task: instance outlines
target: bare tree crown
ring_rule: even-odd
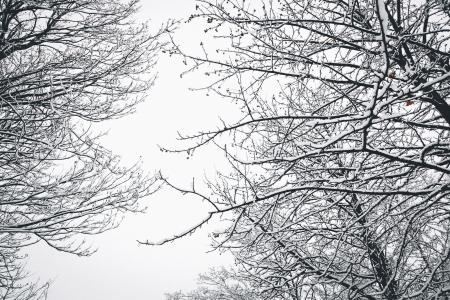
[[[179,190],[196,194],[211,203],[211,216],[227,213],[233,222],[217,239],[218,247],[232,251],[241,270],[268,299],[447,299],[450,292],[449,196],[450,152],[450,121],[449,6],[446,1],[321,0],[303,1],[250,1],[238,0],[218,1],[200,0],[190,22],[203,22],[207,34],[227,42],[227,46],[214,51],[213,46],[203,42],[204,55],[192,55],[175,43],[171,51],[190,63],[193,71],[204,70],[212,80],[209,90],[238,104],[243,116],[238,123],[225,123],[221,128],[182,138],[192,141],[189,151],[213,142],[223,146],[221,136],[228,134],[234,138],[222,147],[235,171],[232,175],[224,174],[211,187],[213,195],[193,188]]]
[[[39,296],[39,291],[22,284],[22,254],[18,251],[28,245],[41,241],[58,250],[85,256],[91,252],[78,237],[83,234],[95,234],[118,226],[124,212],[142,211],[137,200],[150,193],[153,181],[146,177],[136,166],[127,169],[120,166],[118,158],[98,143],[98,137],[90,129],[93,123],[122,116],[132,112],[153,82],[152,68],[160,45],[157,38],[163,30],[151,36],[146,25],[132,23],[132,17],[137,8],[137,1],[95,0],[0,0],[0,293],[0,299],[26,299]]]

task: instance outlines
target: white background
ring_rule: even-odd
[[[43,281],[52,280],[48,300],[97,300],[140,299],[164,300],[164,293],[195,288],[197,274],[207,271],[209,267],[229,264],[231,260],[229,256],[206,252],[211,249],[208,234],[218,225],[214,223],[191,236],[168,245],[156,247],[138,246],[137,240],[157,240],[181,231],[204,217],[209,207],[195,199],[184,197],[172,191],[164,190],[142,201],[148,208],[146,215],[127,215],[119,228],[88,240],[98,251],[91,257],[83,258],[60,253],[41,244],[30,248],[28,268],[34,277],[38,277]],[[195,75],[179,78],[185,67],[179,59],[163,56],[159,61],[157,68],[159,76],[146,101],[138,106],[136,114],[105,124],[105,130],[109,128],[109,133],[102,142],[116,154],[121,155],[125,164],[131,164],[141,158],[144,169],[151,173],[160,169],[177,183],[188,185],[193,176],[200,177],[224,166],[222,154],[207,148],[198,152],[187,161],[185,154],[175,155],[160,152],[157,145],[176,145],[177,131],[192,132],[218,123],[218,114],[225,115],[232,112],[230,106],[219,99],[207,97],[201,92],[191,92],[187,88],[201,85],[201,77]],[[138,19],[149,20],[154,30],[166,19],[186,17],[195,10],[194,0],[142,0]],[[201,39],[202,28],[188,25],[178,32],[176,38],[185,45],[194,49]]]

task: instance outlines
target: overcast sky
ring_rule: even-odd
[[[52,281],[48,300],[91,300],[140,299],[160,300],[164,299],[164,293],[195,288],[197,274],[207,271],[209,267],[231,263],[231,258],[217,253],[205,253],[211,249],[208,234],[218,224],[212,224],[192,236],[168,245],[158,247],[138,246],[136,240],[157,240],[181,231],[204,217],[209,207],[195,199],[183,197],[172,191],[164,190],[144,200],[149,209],[145,215],[128,215],[120,228],[91,239],[93,247],[98,248],[98,252],[87,259],[60,253],[41,244],[30,249],[29,268],[35,277]],[[139,106],[136,114],[117,121],[106,124],[109,133],[102,142],[115,153],[121,155],[124,163],[130,164],[141,158],[145,170],[152,172],[160,169],[174,181],[180,184],[188,184],[194,176],[201,177],[204,173],[209,174],[223,167],[223,159],[220,153],[206,149],[197,153],[193,158],[187,160],[185,155],[170,155],[159,151],[158,145],[175,145],[176,131],[191,132],[216,124],[218,114],[232,113],[230,106],[219,99],[208,97],[202,92],[189,92],[188,88],[199,84],[200,77],[188,76],[181,79],[179,75],[184,66],[179,60],[165,56],[161,57],[157,67],[159,76],[146,102]],[[195,7],[194,0],[141,1],[142,8],[138,18],[151,20],[151,25],[156,26],[169,18],[179,18],[187,16]],[[186,45],[198,43],[200,29],[190,25],[179,32],[177,38]]]

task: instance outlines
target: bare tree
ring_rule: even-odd
[[[0,271],[2,275],[0,279],[1,288],[0,291],[0,299],[5,300],[9,299],[22,300],[31,300],[29,299],[37,300],[46,299],[49,286],[48,282],[43,284],[38,282],[30,282],[28,275],[24,266],[18,266],[18,261],[21,259],[14,255],[4,255],[4,251],[2,251],[2,257],[10,259],[7,261],[2,260],[2,264],[0,267]],[[13,249],[17,251],[20,249]]]
[[[221,268],[213,268],[208,273],[200,275],[198,281],[199,287],[195,290],[188,293],[178,292],[166,294],[166,300],[209,300],[213,299],[222,300],[257,300],[262,299],[258,293],[258,289],[254,285],[251,277],[246,277],[244,272],[236,272],[236,270],[230,269]]]
[[[268,296],[263,286],[261,286],[262,278],[254,275],[246,266],[241,264],[233,268],[213,268],[206,273],[199,276],[198,282],[198,286],[195,290],[188,292],[184,292],[180,291],[172,293],[166,294],[166,300],[260,300],[267,299]],[[270,299],[277,300],[295,300],[299,299],[297,292],[297,287],[295,281],[289,289],[285,289],[283,293],[271,293]]]
[[[258,279],[267,299],[276,299],[277,295],[292,294],[298,299],[446,299],[450,294],[450,200],[449,196],[450,152],[450,64],[449,43],[450,17],[448,1],[352,0],[281,0],[277,1],[199,0],[196,13],[189,20],[205,22],[205,32],[223,41],[208,44],[206,37],[201,46],[205,55],[191,55],[175,44],[171,51],[182,56],[192,67],[191,71],[203,70],[212,80],[207,90],[238,104],[243,114],[239,122],[225,122],[220,128],[182,137],[193,145],[178,151],[191,151],[213,142],[223,149],[234,169],[233,175],[223,174],[204,193],[197,188],[178,189],[183,192],[196,194],[211,204],[211,212],[200,224],[184,233],[160,242],[171,241],[195,229],[215,215],[225,214],[232,221],[227,230],[217,235],[217,246],[232,251],[238,262]],[[214,45],[228,45],[216,50]]]
[[[132,18],[138,4],[136,0],[126,2],[115,0],[0,0],[0,298],[7,299],[29,298],[38,294],[20,281],[24,274],[21,249],[36,242],[43,242],[58,250],[79,255],[87,255],[91,253],[79,237],[86,234],[96,234],[115,227],[120,223],[123,213],[142,211],[137,200],[151,193],[154,180],[142,174],[138,165],[128,168],[120,166],[118,158],[98,143],[99,135],[90,128],[95,123],[129,114],[144,97],[154,78],[151,72],[160,43],[157,38],[167,29],[161,29],[154,35],[150,34],[146,25],[134,23]]]

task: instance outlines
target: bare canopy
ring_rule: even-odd
[[[196,13],[189,22],[202,22],[206,33],[222,40],[218,45],[228,45],[218,49],[204,41],[201,45],[204,55],[185,53],[182,45],[173,44],[171,52],[182,56],[195,72],[203,71],[210,78],[209,93],[228,99],[240,107],[242,114],[239,122],[226,122],[219,128],[184,137],[192,146],[177,151],[192,151],[209,143],[215,143],[222,148],[234,170],[232,174],[223,174],[209,184],[210,190],[202,191],[197,188],[176,188],[185,193],[192,193],[211,203],[211,211],[204,221],[221,214],[232,223],[215,238],[218,248],[231,250],[242,273],[266,299],[445,299],[450,293],[450,135],[450,73],[449,54],[450,8],[447,1],[319,0],[305,1],[283,0],[279,1],[199,0]],[[210,289],[219,289],[223,285],[210,285]],[[162,241],[162,243],[175,239],[187,233]],[[225,293],[222,299],[235,299]]]
[[[0,299],[26,299],[42,295],[43,290],[36,289],[20,280],[25,274],[22,267],[23,253],[18,251],[26,246],[40,241],[58,250],[84,256],[90,253],[78,236],[84,234],[96,234],[115,227],[120,223],[122,213],[141,211],[137,201],[151,192],[152,181],[140,172],[138,166],[123,168],[112,153],[98,144],[98,137],[90,128],[94,123],[122,116],[132,112],[153,82],[151,70],[155,63],[155,56],[160,45],[157,39],[162,30],[154,35],[149,34],[146,25],[134,24],[130,18],[137,9],[137,1],[99,0],[0,0]]]

